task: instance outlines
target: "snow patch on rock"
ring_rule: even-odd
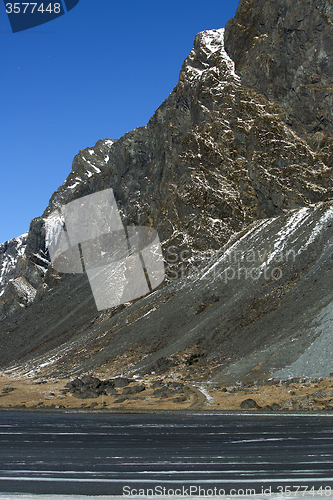
[[[20,256],[24,254],[26,246],[26,242],[28,233],[26,233],[18,237],[5,242],[0,245],[0,294],[1,296],[8,281],[14,277],[15,270],[17,262]]]
[[[64,218],[59,211],[54,211],[50,216],[44,219],[45,223],[45,235],[46,233],[45,240],[46,248],[48,248],[51,244],[55,245],[58,241],[65,222]]]
[[[36,289],[23,277],[19,277],[12,280],[13,285],[16,290],[19,297],[24,300],[25,304],[29,304],[33,302],[35,298],[36,294]]]

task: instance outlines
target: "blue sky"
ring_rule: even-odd
[[[72,160],[79,150],[95,144],[99,139],[120,137],[129,130],[146,124],[154,112],[176,85],[182,63],[192,49],[194,36],[198,31],[224,27],[228,19],[234,16],[239,0],[144,0],[80,0],[77,6],[66,14],[44,25],[25,31],[12,34],[3,4],[0,0],[0,88],[1,96],[0,119],[0,209],[2,215],[0,225],[0,243],[26,232],[32,219],[42,214],[52,194],[63,182],[71,170]]]

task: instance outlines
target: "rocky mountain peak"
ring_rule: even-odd
[[[221,81],[239,81],[240,79],[235,73],[234,63],[225,50],[224,45],[224,28],[204,31],[197,34],[194,40],[194,47],[193,49],[184,63],[183,68],[191,68],[198,71],[197,76],[201,76],[204,70],[216,68],[219,73]],[[193,76],[195,79],[195,70]]]

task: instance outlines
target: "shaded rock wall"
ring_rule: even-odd
[[[235,17],[226,24],[226,50],[235,63],[237,73],[241,76],[242,83],[253,88],[266,97],[281,104],[287,112],[286,122],[295,129],[312,133],[333,131],[333,8],[331,0],[304,0],[300,1],[286,0],[241,0]]]

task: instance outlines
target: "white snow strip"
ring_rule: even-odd
[[[77,182],[72,185],[68,186],[68,189],[74,189],[78,184],[79,186],[80,182]]]
[[[60,236],[64,223],[64,219],[62,215],[58,211],[54,211],[51,215],[44,219],[45,229],[46,234],[45,239],[47,249],[51,244],[56,244]]]
[[[211,396],[210,395],[208,391],[205,387],[201,386],[194,386],[204,394],[208,402],[209,403],[213,402],[213,397]]]
[[[328,211],[322,216],[314,228],[307,242],[299,249],[298,254],[299,254],[305,250],[306,250],[309,245],[314,242],[317,237],[318,237],[325,225],[333,220],[333,207],[330,207]]]
[[[32,481],[55,482],[77,482],[116,483],[138,483],[138,478],[125,478],[84,478],[52,477],[36,476],[32,477],[22,476],[1,476],[1,481]],[[302,477],[290,477],[288,478],[283,478],[283,483],[293,482],[293,484],[304,483],[326,484],[329,482],[333,481],[333,477],[310,477],[306,478]],[[215,484],[219,484],[228,483],[235,484],[235,479],[218,478],[210,479],[191,479],[190,482],[194,484],[211,484],[213,480]],[[262,484],[267,483],[267,479],[259,478],[261,479],[246,478],[245,483]],[[192,474],[192,471],[170,471],[166,472],[162,471],[150,472],[148,473],[158,475],[167,473],[188,474],[188,473]],[[273,479],[269,479],[269,483],[281,484],[281,478],[275,478]],[[172,483],[177,484],[184,484],[184,479],[172,479]],[[144,483],[156,483],[156,479],[151,479],[145,478]],[[157,480],[160,483],[170,483],[170,478]],[[209,471],[196,471],[199,473],[204,473],[209,475]],[[324,496],[321,498],[331,498],[333,497]],[[282,498],[278,494],[275,498]],[[247,498],[243,495],[240,495],[241,498]],[[231,498],[237,497],[232,494]],[[266,498],[273,498],[270,496],[266,496]],[[301,494],[299,498],[304,498]],[[307,498],[317,498],[312,496]],[[250,498],[255,498],[255,496],[251,496]],[[287,496],[287,498],[291,498],[291,496]],[[224,498],[229,498],[231,497],[223,497]]]
[[[237,248],[241,243],[244,240],[248,239],[251,233],[255,233],[260,231],[267,225],[271,224],[275,219],[269,219],[261,221],[255,225],[239,239],[230,247],[225,251],[222,255],[214,264],[209,266],[206,272],[197,279],[203,280],[208,274],[212,272],[214,268],[224,261],[227,261],[231,255],[235,252]]]
[[[153,311],[157,310],[157,307],[155,307],[153,308],[145,314],[138,319],[142,319],[142,318],[147,316],[153,312]]]
[[[43,267],[37,264],[34,264],[35,268],[39,270],[43,275],[45,275],[47,270]]]
[[[277,234],[277,238],[274,244],[274,250],[270,253],[266,263],[263,263],[260,267],[264,267],[272,261],[277,254],[281,255],[284,249],[288,243],[288,237],[294,233],[310,214],[310,208],[303,208],[298,210],[293,214],[289,218],[286,224]]]
[[[48,265],[51,263],[44,257],[39,253],[34,253],[33,255],[37,257],[40,260]]]

